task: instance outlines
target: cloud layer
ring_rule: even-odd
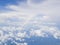
[[[0,38],[1,42],[6,42],[6,40],[9,40],[11,38],[15,38],[16,40],[25,41],[25,37],[26,38],[30,38],[35,36],[36,37],[44,37],[42,38],[47,37],[52,37],[56,39],[60,39],[60,35],[58,34],[60,34],[60,30],[58,26],[57,28],[57,25],[60,25],[59,23],[60,21],[59,22],[60,16],[60,12],[59,14],[60,10],[60,1],[58,0],[27,0],[26,2],[22,1],[23,2],[18,2],[18,5],[7,4],[4,8],[8,9],[10,9],[6,11],[5,9],[4,12],[0,12]],[[22,44],[21,45],[27,45],[27,43],[25,42]],[[19,45],[21,44],[19,44],[16,42],[17,45]]]

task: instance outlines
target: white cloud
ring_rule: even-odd
[[[34,31],[30,31],[30,35],[33,36],[44,37],[45,37],[49,36],[42,31],[38,30],[32,30]]]
[[[60,39],[60,31],[59,31],[53,35],[55,37],[53,38]]]
[[[39,30],[33,30],[35,29],[30,30],[30,36],[34,36],[43,37],[47,37],[51,36],[57,39],[60,39],[60,34],[59,36],[60,32],[56,27],[43,26],[42,27],[41,26]]]
[[[60,34],[59,36],[60,32],[57,26],[52,26],[57,24],[53,21],[55,21],[60,22],[59,20],[60,18],[60,12],[59,14],[60,10],[59,6],[60,8],[59,4],[60,6],[60,1],[58,0],[48,0],[41,2],[43,3],[36,4],[29,1],[31,0],[28,0],[27,3],[22,3],[20,6],[20,4],[16,6],[17,5],[7,5],[6,8],[14,10],[15,11],[12,11],[0,13],[0,24],[3,25],[5,24],[9,26],[6,26],[0,27],[1,30],[0,33],[0,40],[4,41],[8,39],[6,38],[13,37],[17,39],[19,39],[19,37],[21,41],[22,39],[20,38],[22,38],[26,37],[27,38],[32,36],[45,37],[49,37],[49,35],[52,35],[54,38],[59,39],[60,39]],[[3,33],[5,32],[1,32],[1,31],[5,31],[9,33],[7,34],[5,34],[4,37],[2,33]],[[28,31],[25,29],[30,28],[30,30],[27,30],[31,33],[28,35],[26,31]],[[11,18],[15,18],[19,21],[14,20],[16,21],[12,20],[14,21],[10,21],[13,19]],[[14,31],[21,31],[15,35],[14,33],[17,33]],[[28,45],[24,43],[25,44],[20,44],[23,45]],[[11,20],[7,20],[10,19],[11,19]],[[30,25],[31,23],[31,27]],[[44,16],[41,16],[42,15]],[[31,30],[32,29],[34,30]],[[24,31],[26,32],[23,32]]]
[[[26,32],[21,33],[23,32],[18,32],[16,35],[17,37],[22,38],[26,37]]]
[[[29,45],[26,43],[17,43],[17,45]]]

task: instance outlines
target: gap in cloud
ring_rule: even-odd
[[[26,0],[0,0],[0,6],[5,6],[9,4],[18,5],[18,2],[22,3],[20,2],[26,2]]]
[[[0,12],[4,12],[11,11],[16,11],[11,9],[6,8],[9,4],[9,6],[12,5],[17,5],[17,6],[27,2],[27,0],[0,0]]]
[[[14,11],[14,10],[3,7],[5,6],[0,6],[0,13],[6,13],[4,12]]]

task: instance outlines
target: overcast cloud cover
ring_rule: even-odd
[[[60,0],[0,0],[0,45],[60,45]]]

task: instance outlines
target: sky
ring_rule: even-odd
[[[0,0],[0,45],[60,45],[60,0]]]

